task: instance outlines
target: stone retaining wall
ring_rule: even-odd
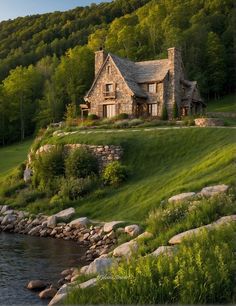
[[[195,121],[195,125],[198,126],[202,127],[213,126],[224,126],[224,122],[220,119],[216,118],[198,118],[193,121]]]
[[[67,150],[72,150],[83,147],[86,148],[97,157],[99,164],[100,170],[101,170],[108,164],[113,161],[119,161],[123,155],[123,151],[122,147],[118,146],[110,145],[95,145],[75,144],[67,144],[63,147]],[[53,149],[56,146],[51,144],[47,144],[43,146],[42,146],[36,151],[36,155],[48,152]],[[29,166],[32,160],[32,153],[30,153],[28,157],[28,164]]]

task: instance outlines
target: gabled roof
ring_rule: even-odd
[[[117,56],[112,54],[108,54],[108,55],[102,66],[99,71],[90,89],[85,97],[86,98],[89,96],[98,79],[100,74],[109,58],[111,58],[129,88],[134,95],[141,98],[147,98],[147,94],[143,90],[139,84],[144,83],[158,81],[162,81],[167,73],[169,69],[169,64],[168,59],[161,60],[157,60],[138,62],[133,62],[127,59],[121,58]]]
[[[136,62],[135,65],[135,78],[137,83],[142,83],[158,81],[162,81],[166,75],[169,69],[169,60],[167,59],[164,59],[160,60],[156,60],[148,61]]]

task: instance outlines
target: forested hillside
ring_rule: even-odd
[[[62,121],[66,107],[70,102],[78,106],[92,81],[94,72],[93,68],[94,60],[93,52],[102,46],[108,51],[135,60],[142,60],[166,57],[166,51],[168,47],[178,46],[182,48],[183,57],[187,73],[190,79],[196,79],[199,83],[201,91],[205,98],[212,97],[218,97],[233,91],[236,80],[235,65],[235,49],[233,37],[235,36],[235,9],[233,0],[138,0],[117,0],[110,3],[105,3],[77,9],[62,13],[58,12],[54,13],[21,18],[0,23],[0,79],[2,83],[0,87],[0,143],[3,144],[23,139],[34,132],[36,128],[44,127],[51,122]]]

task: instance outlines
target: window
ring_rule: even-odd
[[[106,84],[106,92],[113,92],[113,84]]]
[[[149,110],[148,108],[149,112],[149,115],[152,116],[158,116],[158,114],[159,104],[157,103],[153,104],[149,104],[148,106]]]
[[[115,116],[116,114],[116,112],[115,105],[103,105],[103,117],[107,118],[111,118]]]
[[[148,92],[152,93],[156,93],[156,84],[154,83],[150,84],[148,84]]]
[[[109,64],[107,67],[107,73],[110,74],[111,74],[111,66]]]

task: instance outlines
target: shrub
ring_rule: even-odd
[[[51,150],[51,151],[38,155],[32,163],[33,171],[32,183],[34,187],[39,187],[43,189],[49,187],[50,182],[56,178],[56,177],[64,175],[64,153],[63,146],[56,146],[56,147]]]
[[[168,113],[166,105],[164,104],[163,106],[161,119],[166,121],[167,119],[168,121]]]
[[[89,114],[87,118],[89,120],[95,120],[99,119],[97,115],[95,114]]]
[[[120,120],[128,119],[129,117],[130,116],[126,113],[122,113],[118,114],[115,118],[115,119]]]
[[[97,159],[88,149],[81,147],[70,152],[65,161],[65,172],[67,177],[82,178],[84,178],[91,175],[95,175],[98,174],[99,168],[98,161]]]
[[[117,121],[114,123],[114,127],[117,128],[128,128],[129,126],[129,121],[127,120],[119,120],[120,121]]]
[[[129,121],[129,126],[133,127],[131,126],[137,126],[142,124],[145,122],[141,119],[140,119],[136,118],[138,119],[133,119]]]
[[[173,118],[178,118],[179,117],[179,113],[178,106],[175,100],[173,110]]]
[[[30,190],[29,189],[21,191],[15,201],[13,206],[19,206],[23,207],[30,203],[32,203],[36,201],[37,200],[41,199],[45,197],[45,193],[37,190]]]
[[[59,198],[73,200],[75,200],[85,195],[92,189],[93,185],[93,180],[91,177],[81,178],[76,178],[70,177],[68,178],[62,178],[60,181],[60,190],[58,194]]]
[[[195,124],[194,117],[188,116],[187,116],[183,118],[184,125],[187,126],[194,126]]]
[[[106,185],[110,185],[117,186],[127,179],[127,167],[123,165],[121,165],[121,163],[117,161],[114,161],[106,166],[103,172],[102,178],[104,182]]]

